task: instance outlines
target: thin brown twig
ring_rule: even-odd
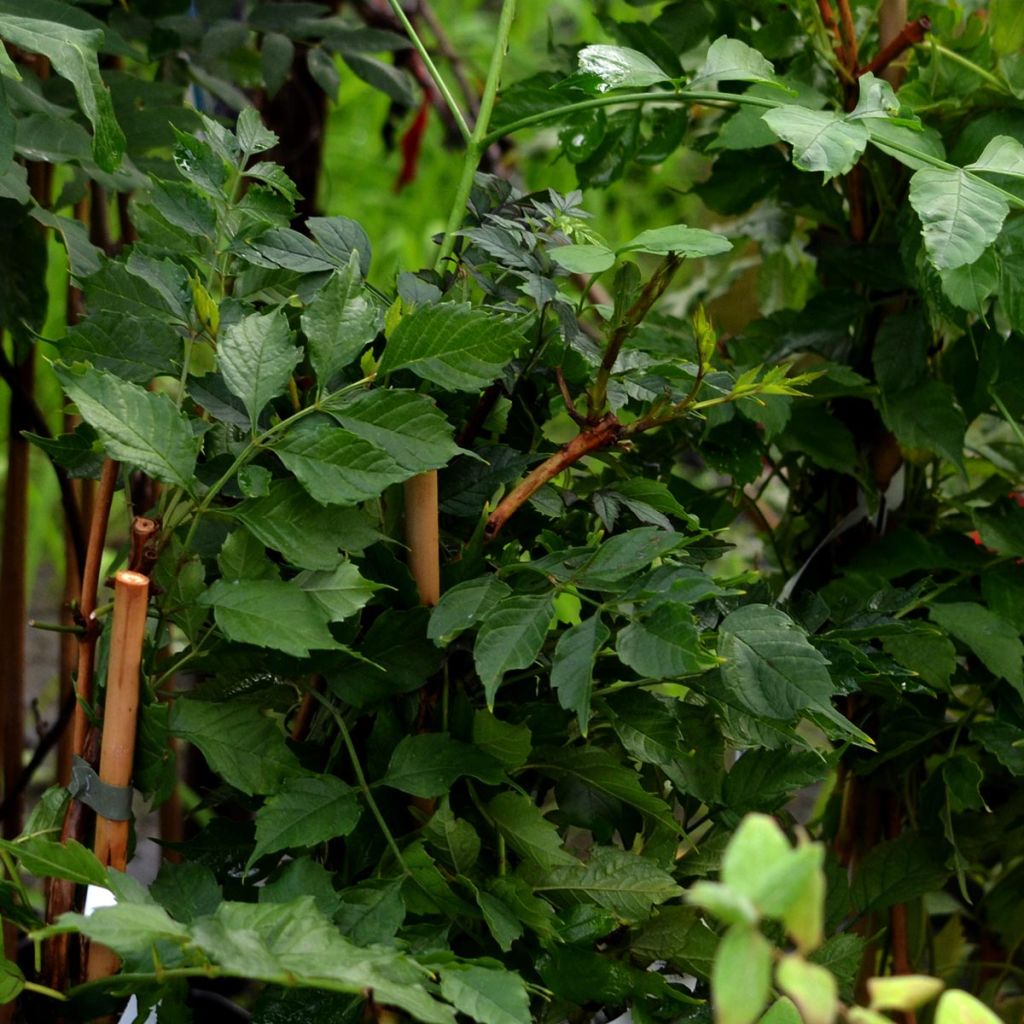
[[[889,42],[865,67],[859,70],[858,74],[862,75],[868,72],[879,75],[884,71],[908,49],[923,42],[926,34],[931,28],[931,22],[926,16],[908,22],[894,39]]]
[[[847,69],[852,75],[856,75],[858,66],[859,56],[858,44],[851,7],[849,0],[837,0],[844,44],[845,61]]]

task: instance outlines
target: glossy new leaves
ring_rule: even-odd
[[[763,119],[777,136],[793,146],[793,163],[802,170],[823,172],[826,180],[847,173],[859,160],[869,140],[868,130],[861,124],[830,111],[811,110],[797,105],[788,105],[764,112]]]
[[[604,91],[622,87],[640,88],[666,81],[670,77],[645,54],[631,48],[601,44],[584,47],[578,57],[580,73],[595,75],[600,81],[599,90]]]

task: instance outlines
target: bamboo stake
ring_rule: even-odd
[[[418,589],[421,604],[432,607],[440,600],[439,526],[438,521],[438,482],[436,470],[415,476],[405,483],[405,493],[406,539],[409,547],[409,567]]]
[[[110,658],[107,680],[100,759],[99,778],[112,786],[130,786],[136,741],[139,700],[140,670],[148,606],[149,578],[126,569],[116,575]],[[126,867],[129,836],[129,822],[111,820],[98,813],[94,851],[101,863],[123,871]],[[117,959],[111,951],[102,947],[90,946],[87,977],[91,979],[108,976],[117,970]]]

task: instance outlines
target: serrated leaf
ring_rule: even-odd
[[[518,321],[466,303],[441,303],[421,306],[402,318],[390,336],[377,371],[382,375],[405,369],[448,390],[475,391],[496,379],[524,340]]]
[[[406,479],[413,474],[399,466],[385,450],[332,423],[326,416],[319,415],[298,422],[274,443],[274,451],[314,499],[325,505],[352,505],[380,495],[389,485]]]
[[[830,699],[835,689],[827,668],[827,661],[785,613],[763,604],[751,604],[730,613],[720,625],[719,654],[725,660],[721,670],[721,679],[729,698],[746,712],[782,721],[794,721],[809,710],[818,712],[846,733],[868,739],[833,708]]]
[[[157,479],[192,491],[199,440],[193,436],[189,421],[166,395],[154,393],[105,371],[58,366],[54,368],[67,395],[76,405],[83,419],[94,427],[110,457],[138,468]]]
[[[497,718],[488,710],[478,709],[473,717],[473,732],[472,736],[474,745],[488,753],[508,769],[517,768],[526,763],[532,748],[532,736],[530,727],[527,723],[514,724]]]
[[[264,126],[262,119],[258,111],[253,107],[246,107],[239,114],[236,125],[236,135],[240,149],[244,155],[249,156],[271,149],[278,144],[279,140],[276,134]]]
[[[576,712],[581,734],[586,736],[590,712],[594,665],[598,652],[609,639],[609,630],[602,622],[599,614],[595,614],[572,627],[560,636],[554,652],[550,678],[552,688],[556,691],[561,708]]]
[[[66,24],[35,18],[22,17],[8,13],[0,13],[0,35],[9,42],[30,52],[42,54],[47,57],[56,73],[71,82],[83,112],[93,127],[93,158],[102,169],[112,173],[119,166],[125,147],[125,137],[117,122],[110,93],[101,77],[98,60],[98,52],[103,42],[103,33],[97,30],[85,31]]]
[[[305,571],[296,576],[294,582],[314,599],[327,613],[329,622],[339,622],[353,615],[363,607],[381,586],[362,577],[357,568],[351,562],[343,562],[332,571]]]
[[[335,569],[341,559],[339,548],[359,553],[380,537],[369,521],[360,511],[324,507],[316,502],[296,480],[278,480],[272,484],[266,496],[245,501],[233,511],[236,517],[266,545],[282,553],[291,565],[317,570]]]
[[[894,904],[906,902],[941,888],[950,875],[950,870],[945,867],[945,852],[941,847],[937,849],[933,840],[906,831],[898,839],[881,842],[869,852],[861,863],[851,885],[851,897],[855,908],[861,912],[883,909]]]
[[[1024,644],[1017,630],[983,605],[970,602],[953,602],[933,605],[929,610],[929,617],[945,630],[972,650],[992,674],[1006,680],[1024,697]]]
[[[437,605],[431,610],[427,636],[441,645],[448,642],[460,633],[487,616],[496,605],[511,594],[510,588],[493,574],[461,583],[445,591]]]
[[[619,633],[616,642],[616,653],[620,661],[643,677],[660,680],[665,680],[702,673],[716,665],[715,657],[701,647],[700,638],[689,607],[676,603],[661,604],[647,619],[633,622]]]
[[[272,579],[227,581],[222,579],[214,582],[199,599],[200,604],[212,607],[217,625],[228,638],[239,642],[281,651],[296,657],[308,657],[311,649],[331,649],[340,647],[327,629],[327,612],[308,594],[293,583]]]
[[[692,228],[682,224],[678,224],[643,231],[619,248],[616,252],[641,252],[659,255],[666,255],[673,253],[689,258],[701,258],[720,254],[730,251],[733,247],[731,241],[721,235],[704,229]]]
[[[823,171],[825,180],[848,173],[861,157],[869,139],[868,131],[864,126],[833,112],[811,110],[793,104],[765,111],[763,119],[777,136],[793,146],[793,163],[803,171]]]
[[[507,671],[526,668],[532,664],[543,644],[553,612],[553,601],[550,595],[513,595],[503,600],[489,612],[478,633],[473,650],[474,664],[483,684],[488,707],[492,707],[503,676]]]
[[[406,917],[406,905],[402,896],[403,878],[387,881],[367,881],[343,891],[340,895],[341,905],[335,914],[334,919],[341,929],[351,940],[359,945],[386,943],[392,939]]]
[[[65,843],[39,836],[29,836],[19,841],[0,840],[0,847],[18,858],[25,870],[39,877],[50,877],[64,879],[82,885],[94,885],[109,888],[106,869],[91,851],[72,838]]]
[[[632,48],[600,44],[583,47],[578,56],[580,73],[595,75],[600,81],[599,91],[606,91],[617,88],[640,88],[666,81],[670,78],[657,64],[644,54]]]
[[[256,815],[256,841],[248,862],[250,866],[265,855],[287,849],[314,846],[340,836],[348,835],[357,825],[361,812],[357,790],[334,777],[325,776],[302,776],[285,780],[284,786],[268,799]]]
[[[948,270],[975,262],[998,235],[1009,210],[1008,202],[993,186],[965,170],[933,167],[923,167],[915,172],[910,181],[909,201],[921,220],[924,244],[930,262],[939,270]]]
[[[281,728],[253,703],[238,701],[206,701],[185,697],[176,700],[171,710],[169,728],[175,735],[192,743],[200,749],[212,769],[230,785],[249,795],[275,793],[285,779],[301,773],[298,761],[286,745]]]
[[[381,388],[355,394],[341,405],[332,404],[328,411],[333,418],[352,433],[384,450],[404,470],[416,474],[445,467],[461,450],[453,440],[453,428],[434,401],[427,396],[403,389]]]
[[[953,269],[940,271],[943,293],[956,306],[981,316],[984,312],[987,304],[986,300],[997,291],[1000,280],[1000,267],[994,251],[991,247],[976,261]]]
[[[321,388],[326,388],[334,377],[360,354],[373,340],[378,330],[378,314],[365,295],[358,253],[353,252],[346,267],[333,273],[301,315],[302,328],[308,340],[310,358]]]
[[[230,325],[222,330],[218,345],[218,363],[228,389],[242,401],[249,415],[252,427],[255,432],[260,414],[269,401],[285,391],[292,373],[302,356],[301,350],[296,346],[286,318],[281,310],[266,314],[250,314],[237,323]]]
[[[440,971],[442,996],[451,1002],[459,1012],[482,1024],[530,1024],[529,999],[524,981],[519,975],[506,970],[460,965],[449,967],[442,967]]]
[[[397,745],[391,757],[387,772],[380,783],[418,797],[429,798],[440,796],[448,791],[456,779],[467,775],[489,784],[498,784],[505,776],[499,763],[489,755],[468,744],[455,740],[442,733],[428,733],[404,737]]]
[[[107,371],[125,381],[147,384],[156,376],[180,372],[182,340],[172,326],[157,319],[124,317],[115,313],[98,312],[71,328],[57,344],[62,360],[67,363],[88,362],[98,370]]]
[[[964,439],[967,427],[966,418],[956,403],[952,389],[944,382],[928,379],[913,387],[891,394],[883,392],[882,411],[883,419],[903,446],[909,448],[930,451],[942,456],[963,472]]]
[[[534,886],[535,891],[556,893],[570,902],[591,902],[610,910],[626,922],[645,920],[653,907],[681,894],[682,890],[668,873],[649,860],[613,847],[595,846],[588,863],[560,866],[544,875]]]
[[[723,35],[717,38],[708,49],[703,66],[689,84],[690,89],[712,82],[723,81],[736,81],[775,82],[774,68],[770,62],[756,50],[739,40],[729,38]]]
[[[514,851],[543,870],[548,872],[559,865],[576,864],[576,858],[562,848],[562,838],[555,826],[543,816],[542,812],[528,796],[511,792],[503,792],[493,799],[488,806],[488,812],[499,832]]]

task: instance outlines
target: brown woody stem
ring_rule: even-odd
[[[78,701],[75,711],[72,746],[73,753],[82,756],[89,722],[85,709],[92,699],[94,660],[97,637],[96,625],[92,618],[95,611],[101,564],[110,512],[117,481],[119,465],[112,460],[105,460],[95,501],[84,563],[79,611],[87,633],[80,641],[78,653],[78,668],[76,680],[76,693]]]
[[[624,428],[615,415],[609,412],[595,423],[588,425],[572,440],[538,466],[519,483],[499,504],[491,514],[485,526],[485,536],[488,541],[494,539],[514,513],[538,490],[560,473],[586,456],[615,444],[622,435]]]
[[[839,16],[843,39],[843,46],[846,67],[852,74],[856,74],[859,58],[858,46],[851,7],[849,0],[838,0]]]
[[[869,72],[878,75],[891,70],[889,66],[911,47],[922,42],[931,27],[929,18],[923,17],[906,23],[902,30],[876,55],[868,65],[858,73],[863,74]]]

